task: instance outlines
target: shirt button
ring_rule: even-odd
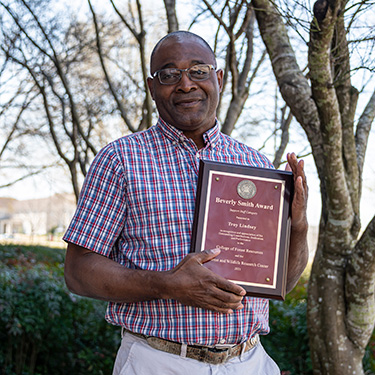
[[[179,139],[179,141],[183,143],[185,140],[186,139],[182,136],[180,136]]]
[[[200,158],[200,154],[197,153],[196,156],[197,160],[198,159]]]
[[[225,344],[226,342],[227,341],[223,338],[219,340],[220,345],[221,344]]]

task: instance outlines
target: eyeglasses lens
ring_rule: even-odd
[[[193,81],[203,81],[208,79],[210,74],[211,66],[209,65],[196,65],[187,70],[176,69],[174,68],[163,69],[158,72],[159,81],[163,84],[174,84],[180,81],[182,75],[182,71],[187,71],[189,78]]]

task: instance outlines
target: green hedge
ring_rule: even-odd
[[[66,288],[63,276],[63,264],[64,252],[58,249],[0,246],[1,257],[0,278],[0,364],[3,375],[60,374],[111,374],[115,356],[120,340],[119,328],[113,327],[104,321],[105,302],[79,297],[70,293]]]
[[[66,288],[63,275],[64,250],[41,247],[20,247],[0,245],[0,366],[2,375],[56,375],[111,374],[116,352],[120,342],[119,328],[105,322],[104,317],[106,303],[73,295]],[[284,375],[312,375],[306,323],[306,291],[307,281],[302,279],[298,285],[284,302],[270,301],[270,335],[262,337],[262,342],[267,351],[279,365]],[[375,373],[375,335],[368,346],[364,360],[366,375]]]
[[[283,375],[312,375],[312,368],[308,343],[308,337],[306,321],[306,307],[307,291],[306,293],[307,280],[302,279],[296,287],[287,297],[285,301],[270,301],[270,326],[271,330],[270,334],[262,338],[262,343],[266,350],[279,366]]]

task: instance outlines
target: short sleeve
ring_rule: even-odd
[[[124,167],[110,143],[98,153],[93,162],[85,179],[79,198],[76,211],[70,224],[63,238],[65,242],[70,242],[109,257],[114,244],[123,228],[126,215],[126,188]]]

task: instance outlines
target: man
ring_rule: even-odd
[[[257,337],[268,332],[268,300],[246,297],[243,288],[215,274],[201,265],[217,257],[219,250],[207,250],[197,254],[189,254],[190,240],[194,210],[199,158],[271,168],[269,161],[256,151],[220,133],[215,115],[223,80],[223,70],[217,70],[214,53],[204,40],[192,33],[180,31],[167,35],[155,47],[151,57],[151,76],[147,82],[160,116],[158,124],[145,131],[121,138],[105,147],[96,157],[85,180],[75,216],[64,237],[68,244],[65,267],[65,276],[68,287],[77,294],[109,301],[106,318],[110,323],[123,327],[123,340],[115,362],[114,374],[201,374],[279,374],[279,368],[265,352]],[[289,167],[294,172],[295,194],[293,199],[290,256],[288,267],[288,291],[294,287],[305,267],[308,253],[306,240],[307,226],[306,214],[307,188],[302,162],[293,154],[288,156]]]

